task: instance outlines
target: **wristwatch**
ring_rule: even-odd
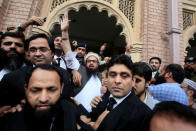
[[[18,24],[16,27],[17,29],[21,31],[25,31],[26,30],[22,28],[21,25],[22,24]]]
[[[62,40],[68,40],[68,38],[62,38]]]

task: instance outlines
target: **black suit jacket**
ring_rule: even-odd
[[[154,79],[157,79],[158,78],[160,73],[159,74],[158,70],[154,77]]]
[[[0,130],[3,131],[49,131],[50,127],[52,130],[50,131],[75,131],[77,130],[76,125],[78,118],[76,111],[76,107],[71,103],[65,100],[61,101],[58,107],[57,109],[56,107],[56,113],[53,113],[53,115],[47,119],[38,119],[34,117],[34,113],[32,113],[32,109],[30,109],[30,106],[25,105],[23,111],[21,112],[17,112],[13,114],[8,114],[3,117],[0,118]]]
[[[151,109],[142,102],[139,99],[134,93],[133,90],[130,95],[126,98],[104,118],[99,127],[97,131],[133,131],[148,130],[150,114],[151,113]],[[97,105],[97,108],[93,109],[93,110],[90,115],[94,120],[106,109],[110,93],[108,91],[103,97],[103,101]]]
[[[25,66],[27,67],[24,67],[12,72],[5,75],[4,76],[1,81],[0,84],[0,106],[7,105],[13,105],[13,106],[20,103],[21,100],[25,98],[25,93],[24,89],[25,79],[26,74],[30,68],[30,66]],[[70,76],[68,72],[62,68],[60,68],[60,69],[63,74],[64,90],[63,88],[62,98],[65,99],[69,100],[71,98],[69,97],[73,95],[73,89],[70,84],[71,84]]]

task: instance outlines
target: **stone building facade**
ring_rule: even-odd
[[[131,54],[134,61],[148,61],[150,57],[157,56],[161,58],[164,64],[173,63],[178,63],[182,64],[187,53],[186,49],[189,44],[189,40],[194,38],[194,34],[196,31],[196,22],[195,18],[196,6],[196,0],[0,0],[0,31],[5,31],[8,26],[14,26],[27,20],[33,16],[47,17],[46,23],[41,27],[35,27],[31,28],[26,32],[28,37],[31,33],[44,32],[51,36],[58,32],[59,28],[59,19],[61,15],[67,12],[75,22],[71,23],[70,28],[70,35],[72,39],[80,40],[89,43],[89,47],[96,50],[104,41],[109,43],[113,54],[118,53],[122,50],[126,42],[131,42],[133,45],[133,49]]]

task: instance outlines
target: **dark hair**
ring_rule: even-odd
[[[132,69],[133,63],[131,59],[129,58],[131,57],[127,57],[129,56],[122,54],[124,55],[117,55],[112,57],[108,64],[107,69],[108,71],[110,67],[116,64],[122,64],[126,66],[128,68],[129,68],[132,73]]]
[[[162,60],[161,62],[161,59],[158,57],[152,57],[151,59],[150,57],[149,64],[152,59],[157,59],[161,65]]]
[[[53,41],[58,37],[62,37],[62,35],[61,34],[57,34],[57,35],[52,36],[52,41]]]
[[[3,33],[2,33],[0,37],[0,46],[1,44],[3,39],[8,36],[10,37],[19,38],[23,41],[24,44],[25,42],[25,37],[23,33],[7,32]]]
[[[166,101],[164,102],[163,102],[156,104],[155,109],[154,107],[152,115],[151,118],[152,121],[153,116],[159,115],[163,115],[170,118],[177,117],[177,118],[189,123],[196,124],[196,110],[194,110],[194,109],[190,107],[179,103],[174,101]]]
[[[178,82],[180,85],[182,83],[185,77],[185,73],[183,67],[182,69],[181,65],[177,64],[169,64],[166,68],[165,74],[166,73],[171,72],[173,77],[174,81]]]
[[[33,35],[25,41],[25,46],[24,47],[26,51],[29,49],[29,43],[33,40],[37,39],[38,38],[43,38],[47,40],[49,46],[51,51],[54,53],[55,51],[54,44],[52,40],[53,39],[50,39],[47,35],[43,33],[38,33],[40,34],[35,34]]]
[[[57,72],[60,78],[60,82],[62,86],[63,81],[63,77],[62,73],[59,68],[53,65],[49,64],[41,64],[37,65],[33,67],[31,67],[29,68],[25,77],[25,84],[27,84],[28,86],[29,80],[31,77],[33,72],[37,69],[41,69],[49,71],[53,71]]]
[[[151,80],[152,76],[152,70],[150,66],[151,65],[149,65],[145,62],[137,62],[133,64],[133,72],[132,70],[133,74],[133,75],[137,75],[141,77],[144,77],[145,81],[147,82]]]
[[[84,47],[86,50],[87,46],[85,43],[77,43],[77,46],[74,48],[77,49],[79,47]]]

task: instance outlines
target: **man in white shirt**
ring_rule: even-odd
[[[89,52],[85,57],[84,59],[86,64],[86,66],[84,66],[80,65],[79,72],[82,75],[81,86],[75,87],[74,89],[75,99],[83,105],[88,112],[92,111],[91,110],[91,106],[90,103],[92,99],[96,96],[100,96],[101,94],[101,88],[102,86],[100,76],[98,69],[99,63],[99,58],[98,54],[91,52]]]
[[[75,88],[74,89],[74,96],[76,100],[84,106],[86,110],[90,112],[91,111],[91,107],[90,105],[91,99],[97,96],[101,95],[101,86],[102,88],[100,77],[98,70],[99,62],[99,58],[98,54],[91,52],[89,52],[84,59],[85,65],[84,67],[81,63],[78,69],[78,72],[81,74],[82,78],[78,78],[77,80],[79,81]],[[65,54],[72,52],[71,47],[69,40],[69,36],[68,32],[69,24],[70,20],[68,20],[68,17],[65,13],[61,20],[62,41],[62,48]],[[86,50],[85,51],[84,49],[82,54],[84,55]],[[79,47],[81,46],[79,43]],[[73,65],[74,66],[75,66],[74,62]],[[78,47],[77,49],[79,49]],[[74,83],[74,80],[73,81]]]
[[[73,52],[69,51],[65,53],[67,54],[64,54],[62,47],[62,36],[56,36],[54,40],[55,53],[54,55],[55,65],[56,65],[66,70],[68,68],[74,70],[78,70],[78,69],[80,65],[76,58],[77,53],[75,52]]]

